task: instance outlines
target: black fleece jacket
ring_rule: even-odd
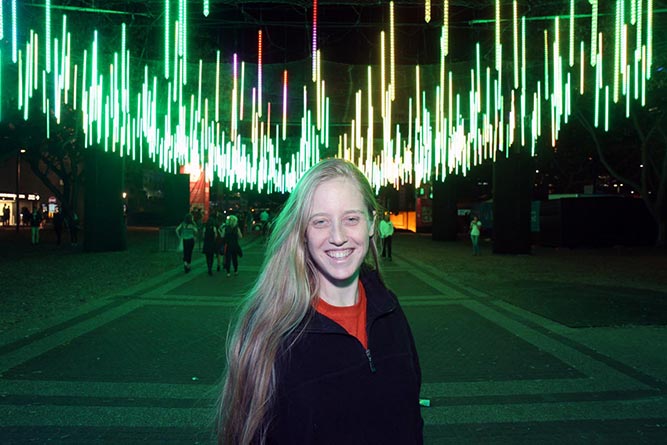
[[[411,330],[395,295],[386,288],[375,272],[363,271],[361,277],[367,296],[367,315],[368,349],[335,322],[316,312],[308,321],[302,334],[291,348],[284,347],[276,361],[276,394],[269,419],[267,444],[294,445],[316,444],[359,445],[363,444],[402,445],[422,444],[423,422],[419,405],[421,373]],[[288,338],[284,344],[289,345],[294,339]]]

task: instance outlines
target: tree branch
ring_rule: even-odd
[[[622,182],[629,185],[637,190],[641,190],[640,185],[630,179],[625,177],[616,171],[608,162],[603,151],[595,130],[580,110],[577,110],[576,114],[582,125],[592,138],[601,163],[613,177]]]

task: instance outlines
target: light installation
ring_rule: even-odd
[[[272,131],[270,101],[263,107],[262,30],[258,30],[257,77],[246,80],[245,63],[234,54],[233,60],[221,62],[219,49],[215,61],[188,62],[188,26],[187,1],[179,0],[176,17],[171,16],[170,1],[164,1],[164,52],[153,65],[134,66],[125,23],[120,28],[119,48],[111,54],[100,54],[100,39],[117,39],[113,36],[78,36],[73,39],[63,14],[59,32],[52,32],[52,2],[45,0],[45,21],[35,29],[21,28],[15,0],[10,1],[10,8],[0,7],[0,41],[10,48],[10,56],[0,52],[0,85],[7,89],[0,99],[7,103],[7,91],[15,91],[17,106],[27,120],[31,107],[40,107],[50,133],[50,114],[59,122],[64,103],[81,112],[86,147],[108,151],[140,162],[149,158],[166,171],[204,171],[209,180],[216,174],[228,187],[251,188],[266,192],[290,191],[302,173],[324,156],[339,156],[353,161],[369,178],[374,187],[440,180],[450,174],[464,174],[482,161],[508,155],[511,148],[535,153],[537,141],[546,137],[555,148],[561,129],[571,120],[573,95],[586,95],[594,111],[594,126],[609,129],[611,107],[623,107],[629,116],[631,101],[645,105],[646,83],[651,78],[653,43],[653,0],[629,0],[576,2],[568,0],[565,16],[531,18],[520,15],[519,2],[495,2],[494,17],[472,23],[493,27],[492,60],[482,60],[481,43],[475,44],[468,69],[453,71],[448,60],[451,44],[449,0],[443,0],[438,77],[433,85],[425,81],[422,66],[413,67],[414,88],[399,90],[406,98],[397,97],[396,59],[400,57],[398,49],[411,47],[398,39],[394,28],[401,15],[389,1],[389,29],[378,32],[380,52],[376,65],[366,67],[365,83],[354,94],[354,118],[332,128],[331,99],[327,94],[326,74],[322,68],[323,53],[317,46],[318,1],[313,1],[312,44],[312,79],[305,85],[288,84],[288,70],[282,70],[273,97],[282,97],[281,115]],[[287,107],[288,95],[302,98],[302,107]],[[288,122],[298,122],[299,136],[288,137]],[[529,77],[527,53],[543,55],[532,63]],[[432,21],[430,1],[425,4],[425,21]],[[575,41],[586,29],[591,37]],[[584,90],[585,78],[592,76],[592,83]],[[209,14],[210,3],[204,2],[204,15]],[[409,118],[399,121],[396,117],[400,111]],[[207,88],[207,79],[214,79],[214,88]],[[244,110],[244,101],[251,98],[249,110]],[[11,23],[11,32],[4,32],[5,23]],[[529,34],[544,38],[530,39]]]

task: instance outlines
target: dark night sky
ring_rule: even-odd
[[[229,60],[235,52],[245,61],[252,63],[257,60],[257,32],[261,27],[264,37],[264,63],[281,63],[310,58],[312,39],[312,0],[277,0],[266,2],[243,0],[210,0],[210,16],[204,17],[202,13],[203,0],[189,0],[189,43],[193,59],[214,60],[216,50],[220,49],[224,60]],[[121,22],[127,23],[132,48],[135,55],[143,52],[143,57],[159,59],[163,49],[164,0],[127,1],[123,0],[52,0],[54,30],[59,28],[60,17],[64,13],[68,14],[70,30],[88,40],[95,28],[103,35],[118,35]],[[319,0],[318,44],[324,59],[342,63],[361,64],[378,63],[380,55],[380,30],[389,31],[389,0],[367,0],[347,1]],[[425,64],[438,63],[440,29],[443,13],[441,0],[433,0],[431,23],[424,23],[424,0],[395,0],[397,64]],[[493,18],[493,0],[451,0],[450,5],[450,25],[453,42],[450,60],[470,57],[470,50],[476,41],[492,38],[492,25],[470,25],[471,20]],[[21,19],[26,18],[38,32],[43,25],[44,0],[26,0],[19,3]],[[171,0],[171,20],[176,20],[178,0]]]

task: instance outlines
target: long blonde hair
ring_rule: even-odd
[[[295,331],[311,313],[312,303],[318,292],[319,285],[315,267],[305,247],[305,236],[315,190],[319,184],[328,180],[341,177],[351,180],[358,188],[367,207],[369,220],[379,213],[376,199],[368,180],[352,163],[339,159],[329,159],[320,162],[304,174],[287,200],[282,211],[276,219],[269,237],[264,263],[257,281],[249,293],[245,305],[229,340],[227,348],[227,366],[218,403],[218,442],[228,445],[264,443],[275,386],[274,364],[283,340],[292,333],[300,334]],[[370,242],[369,255],[375,268],[379,268],[375,235]]]

